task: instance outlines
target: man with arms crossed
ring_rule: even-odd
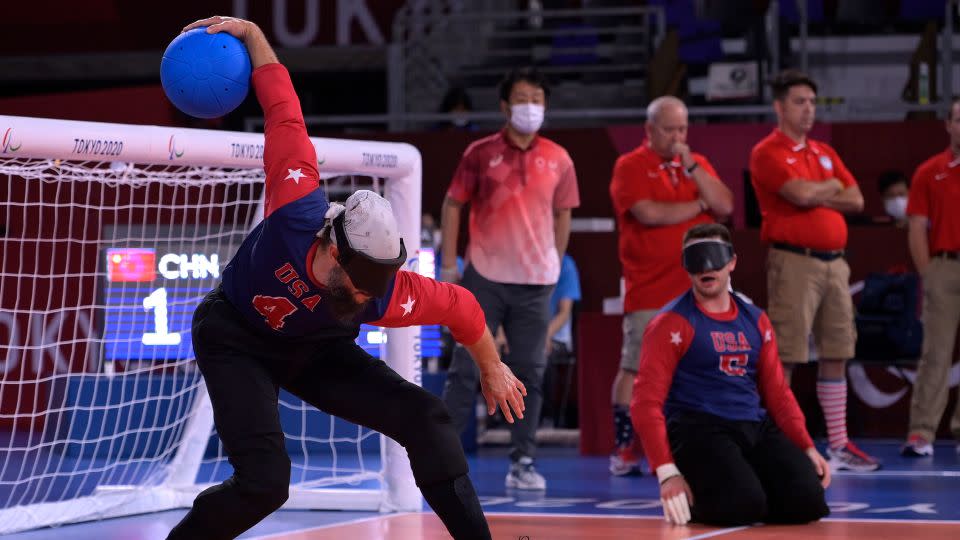
[[[647,108],[646,140],[640,147],[620,157],[615,164],[610,190],[619,230],[619,253],[626,289],[624,301],[623,340],[620,368],[613,383],[612,399],[615,441],[615,452],[610,458],[610,473],[617,476],[640,473],[640,455],[634,450],[632,426],[629,415],[629,406],[644,328],[661,307],[687,289],[690,283],[679,263],[679,249],[684,232],[696,224],[713,222],[715,217],[725,219],[733,210],[733,194],[717,177],[717,173],[705,157],[691,151],[687,143],[688,114],[684,103],[671,95],[653,100]]]
[[[772,83],[775,110],[779,126],[753,148],[750,159],[750,172],[762,215],[761,238],[772,245],[768,255],[768,312],[777,334],[780,357],[785,364],[785,376],[790,380],[792,365],[810,361],[809,336],[813,331],[819,354],[818,376],[816,391],[826,422],[830,465],[836,470],[874,471],[880,463],[848,440],[846,422],[847,384],[845,376],[846,361],[854,355],[856,338],[852,300],[849,290],[850,271],[844,256],[848,232],[843,213],[861,212],[864,199],[854,177],[829,145],[807,138],[815,119],[816,84],[803,73],[789,70],[780,74]]]

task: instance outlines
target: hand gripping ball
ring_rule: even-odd
[[[213,118],[225,115],[240,105],[247,95],[251,71],[249,55],[243,43],[232,35],[225,33],[207,34],[205,26],[182,33],[171,42],[164,53],[161,65],[161,82],[167,96],[174,105],[186,114],[199,118]]]

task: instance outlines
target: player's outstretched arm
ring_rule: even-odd
[[[462,287],[449,283],[439,282],[415,273],[401,270],[397,274],[392,294],[381,317],[368,323],[375,326],[394,328],[422,325],[441,324],[449,328],[454,339],[468,350],[481,372],[481,389],[487,404],[489,414],[493,414],[499,405],[507,421],[512,423],[514,415],[523,419],[525,387],[501,360],[491,333],[485,323],[484,314],[474,295]]]
[[[243,42],[248,51],[253,69],[271,63],[278,63],[278,58],[260,28],[253,22],[233,17],[213,16],[190,24],[183,29],[184,32],[199,27],[207,27],[207,33],[212,34],[222,32],[229,33]]]

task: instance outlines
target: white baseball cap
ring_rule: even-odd
[[[406,250],[399,235],[397,223],[390,202],[371,190],[358,190],[345,201],[344,205],[333,204],[325,216],[333,222],[332,243],[338,247],[339,255],[338,260],[357,287],[378,296],[385,294],[389,281],[406,260]]]

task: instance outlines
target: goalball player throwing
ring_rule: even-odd
[[[389,202],[372,191],[360,190],[349,197],[344,206],[329,203],[319,183],[316,153],[305,128],[299,102],[288,74],[255,23],[228,17],[213,17],[190,24],[183,31],[208,25],[208,33],[227,32],[245,43],[252,61],[252,83],[265,115],[265,219],[247,237],[224,271],[222,284],[208,294],[194,313],[192,329],[194,350],[212,402],[216,427],[234,470],[233,477],[200,493],[186,517],[170,532],[169,539],[233,539],[279,508],[287,500],[291,466],[278,416],[278,390],[281,386],[322,411],[381,432],[406,447],[417,486],[455,539],[490,539],[490,533],[472,483],[459,439],[443,402],[365,353],[355,342],[361,322],[384,327],[443,324],[465,345],[480,368],[482,389],[491,415],[499,405],[508,421],[523,417],[525,387],[500,360],[478,303],[466,289],[399,270],[408,258]]]

